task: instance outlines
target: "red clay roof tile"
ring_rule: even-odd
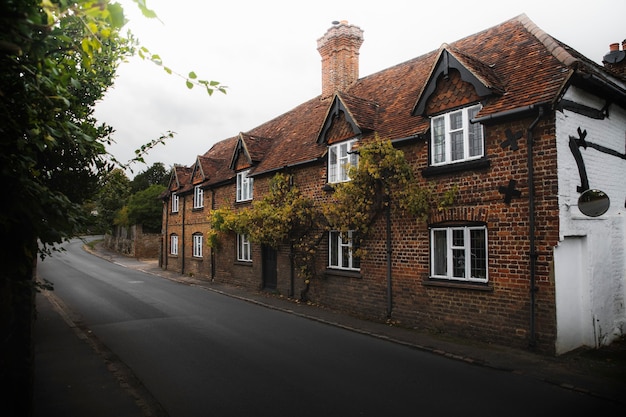
[[[520,15],[501,24],[449,44],[449,51],[486,85],[496,89],[498,93],[486,98],[479,117],[540,103],[551,103],[555,101],[574,67],[585,65],[595,71],[602,72],[601,67],[586,59],[582,59],[578,53],[554,39],[540,29],[525,15]],[[421,116],[412,116],[412,109],[430,75],[438,56],[438,51],[433,51],[360,79],[346,91],[339,94],[348,110],[362,128],[375,129],[380,137],[392,139],[404,138],[422,134],[429,128],[429,120]],[[251,158],[258,161],[252,173],[261,173],[320,158],[325,154],[327,146],[316,144],[317,137],[333,99],[318,96],[271,120],[243,134]],[[230,161],[239,137],[233,137],[215,144],[204,156],[216,161]],[[209,174],[209,184],[233,179],[233,171],[220,167],[215,173]]]

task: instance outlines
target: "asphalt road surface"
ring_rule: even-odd
[[[534,416],[615,414],[618,406],[607,401],[530,378],[453,360],[236,299],[204,289],[182,284],[114,264],[85,252],[81,241],[76,240],[64,245],[65,249],[40,263],[39,276],[54,283],[54,292],[72,311],[74,316],[130,368],[171,417],[242,416],[436,416]]]

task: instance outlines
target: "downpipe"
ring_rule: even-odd
[[[536,316],[535,312],[536,306],[536,293],[538,289],[536,285],[536,262],[538,256],[535,245],[535,204],[534,169],[533,146],[534,139],[533,134],[533,130],[544,115],[543,107],[538,107],[538,114],[535,120],[531,123],[527,129],[527,155],[528,177],[529,207],[529,244],[530,282],[529,286],[530,296],[530,302],[529,347],[536,348]]]
[[[386,201],[386,239],[387,283],[387,318],[391,320],[392,314],[392,252],[391,211],[391,200],[389,192]]]

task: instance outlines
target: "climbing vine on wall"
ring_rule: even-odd
[[[334,185],[334,193],[322,209],[331,228],[342,233],[346,236],[348,231],[358,231],[353,238],[353,247],[357,248],[355,255],[361,257],[365,255],[361,242],[366,239],[372,224],[378,215],[389,206],[392,210],[400,210],[422,221],[426,219],[431,210],[443,208],[452,204],[457,191],[455,187],[444,192],[440,201],[435,201],[434,185],[423,186],[418,183],[403,151],[395,148],[390,140],[377,137],[373,140],[359,145],[357,151],[359,155],[359,164],[350,168],[349,173],[350,181]]]
[[[276,248],[280,245],[289,245],[293,263],[308,289],[309,281],[315,274],[315,262],[318,246],[329,230],[336,230],[348,236],[348,231],[357,231],[352,238],[357,258],[366,255],[360,243],[366,238],[374,220],[387,207],[401,211],[423,221],[433,209],[440,209],[453,203],[456,188],[446,191],[438,202],[434,200],[434,186],[421,186],[415,178],[412,169],[401,150],[395,149],[390,140],[377,139],[359,146],[359,164],[349,170],[350,181],[334,185],[334,191],[326,202],[318,204],[302,194],[289,175],[278,173],[270,180],[268,193],[260,200],[255,200],[251,206],[242,209],[222,208],[211,211],[209,217],[211,228],[207,235],[209,247],[218,248],[220,239],[225,233],[247,234],[251,242],[270,246]]]
[[[316,249],[324,230],[324,221],[321,213],[312,200],[302,195],[298,187],[294,184],[290,176],[278,173],[270,180],[268,193],[261,200],[257,200],[249,207],[237,211],[227,208],[223,208],[211,211],[209,216],[212,229],[209,233],[208,240],[210,246],[217,247],[220,235],[226,232],[233,232],[248,235],[250,241],[276,248],[283,243],[290,246],[291,254],[300,276],[307,282],[314,274],[314,264]]]

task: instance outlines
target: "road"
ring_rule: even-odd
[[[493,416],[552,416],[556,414],[615,413],[617,407],[610,402],[530,378],[457,361],[236,299],[198,287],[189,286],[114,264],[85,252],[81,241],[75,240],[65,245],[66,252],[56,253],[39,264],[39,276],[54,283],[54,292],[72,311],[74,316],[130,368],[171,417],[224,416],[401,416],[435,413],[440,416],[474,415]]]

